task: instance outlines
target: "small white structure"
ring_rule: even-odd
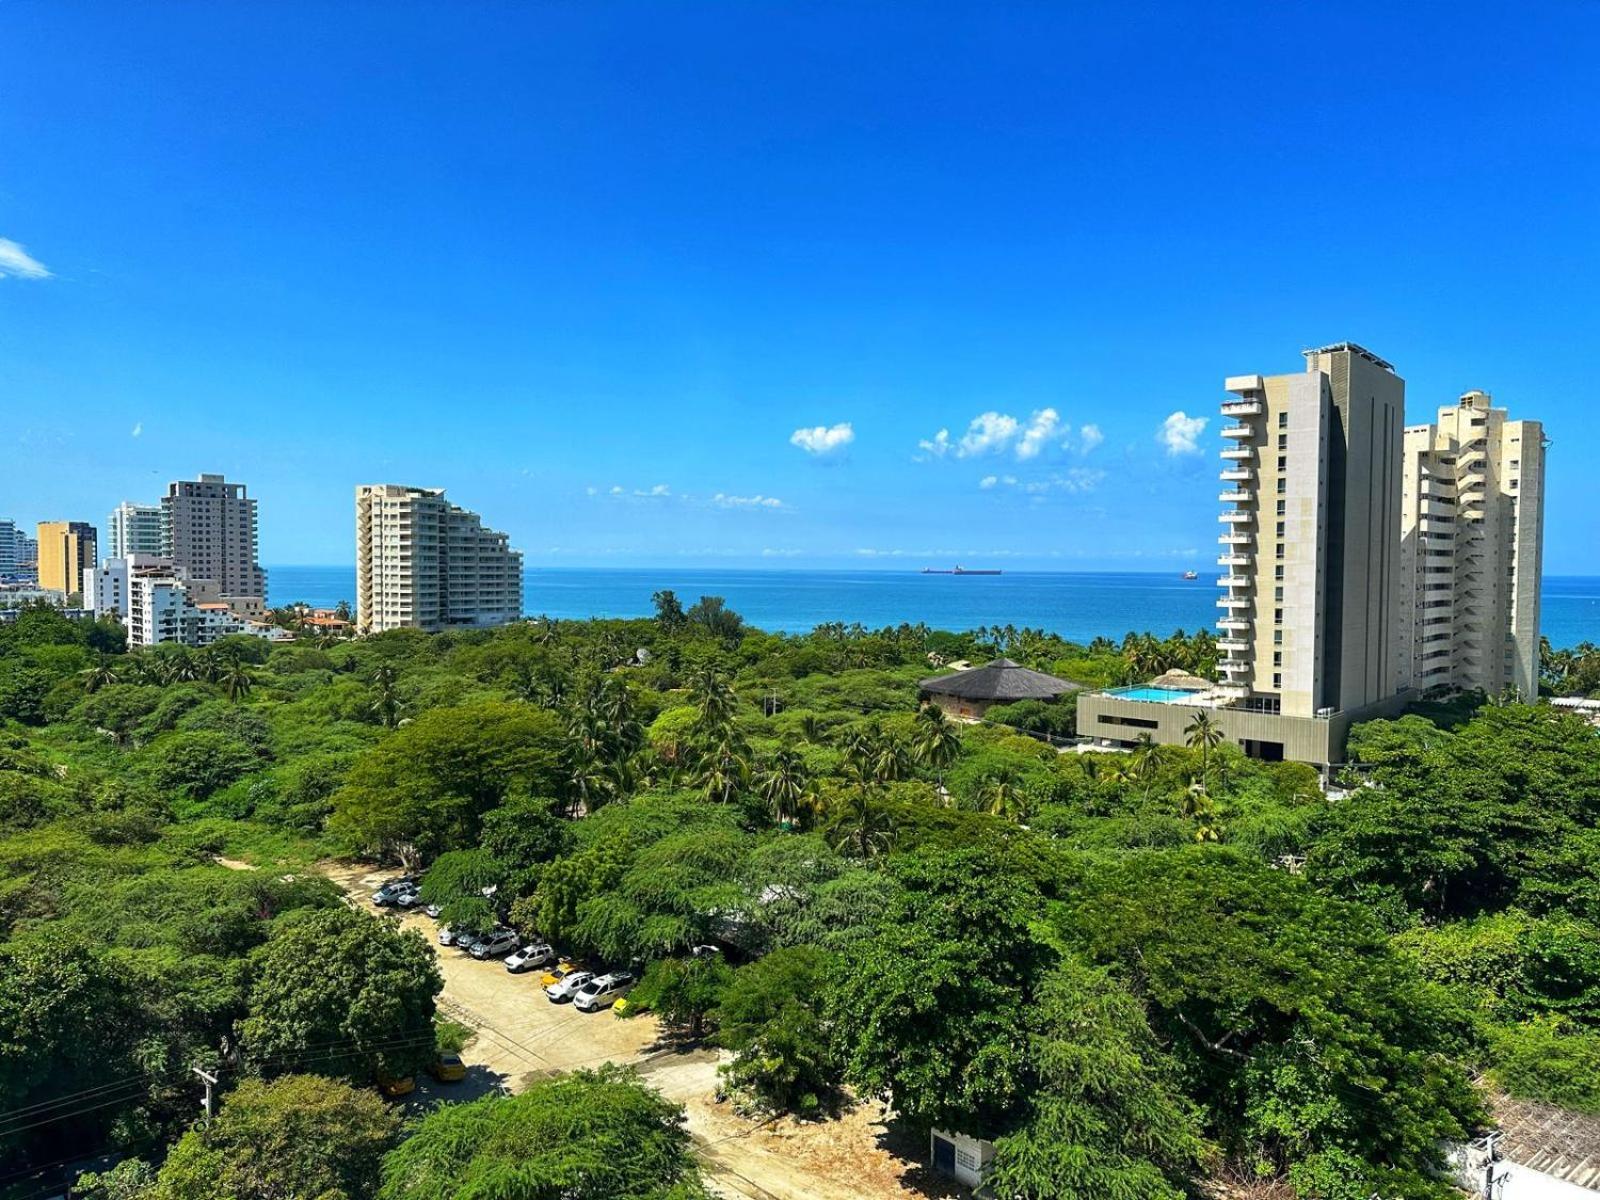
[[[930,1132],[930,1158],[934,1168],[971,1188],[977,1188],[982,1185],[994,1158],[995,1148],[992,1142],[962,1134],[936,1129]]]

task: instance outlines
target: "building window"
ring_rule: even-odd
[[[1276,492],[1280,495],[1286,494],[1287,479],[1281,476],[1276,481]]]
[[[1286,514],[1286,500],[1280,498],[1276,503],[1276,515],[1283,516]]]
[[[1286,434],[1278,434],[1277,447],[1280,450],[1286,450],[1288,440]]]
[[[1274,613],[1274,624],[1280,626],[1283,624],[1283,608],[1275,608]]]
[[[1281,538],[1285,536],[1286,530],[1286,523],[1280,520],[1276,522],[1276,537]]]
[[[1283,654],[1281,650],[1275,650],[1273,653],[1273,667],[1281,667],[1283,659]]]
[[[1273,677],[1273,688],[1276,690],[1281,690],[1282,686],[1282,675],[1278,672],[1274,672]]]
[[[1285,577],[1285,568],[1283,564],[1277,564],[1274,568],[1274,579],[1281,582]]]
[[[1277,426],[1280,430],[1287,428],[1288,422],[1288,415],[1287,411],[1281,411],[1278,413]]]
[[[1274,600],[1277,602],[1282,602],[1284,598],[1284,588],[1281,586],[1276,586],[1274,590]]]

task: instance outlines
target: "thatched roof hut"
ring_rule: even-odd
[[[1080,685],[1024,667],[1009,659],[1001,658],[980,667],[922,680],[919,687],[923,695],[932,699],[954,715],[980,717],[989,706],[1027,700],[1052,700],[1081,689]]]
[[[1213,682],[1185,670],[1175,668],[1148,682],[1148,686],[1179,690],[1205,691],[1215,686]]]

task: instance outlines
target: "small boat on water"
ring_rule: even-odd
[[[1198,573],[1193,570],[1188,570],[1183,573],[1182,578],[1187,581],[1198,580]]]
[[[1003,574],[1000,569],[967,569],[960,565],[956,565],[953,569],[940,569],[928,567],[923,568],[921,573],[925,575],[953,575],[957,576],[976,575],[995,576]]]

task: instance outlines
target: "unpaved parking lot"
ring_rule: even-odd
[[[895,1139],[878,1105],[862,1105],[834,1121],[811,1123],[785,1119],[763,1123],[738,1116],[729,1104],[716,1102],[718,1052],[678,1047],[649,1014],[623,1021],[607,1010],[591,1014],[547,1001],[538,982],[540,970],[512,976],[499,961],[477,961],[462,952],[437,946],[437,924],[416,909],[398,916],[403,925],[420,930],[438,954],[445,987],[439,1003],[442,1012],[477,1031],[462,1055],[470,1070],[464,1084],[441,1086],[418,1080],[421,1098],[465,1098],[498,1087],[517,1092],[539,1077],[610,1061],[634,1065],[648,1083],[683,1105],[709,1181],[723,1195],[761,1200],[887,1200],[899,1197],[957,1196],[965,1193],[920,1165],[925,1148]],[[322,870],[344,889],[350,901],[371,911],[370,894],[396,872],[363,865],[324,863]]]

